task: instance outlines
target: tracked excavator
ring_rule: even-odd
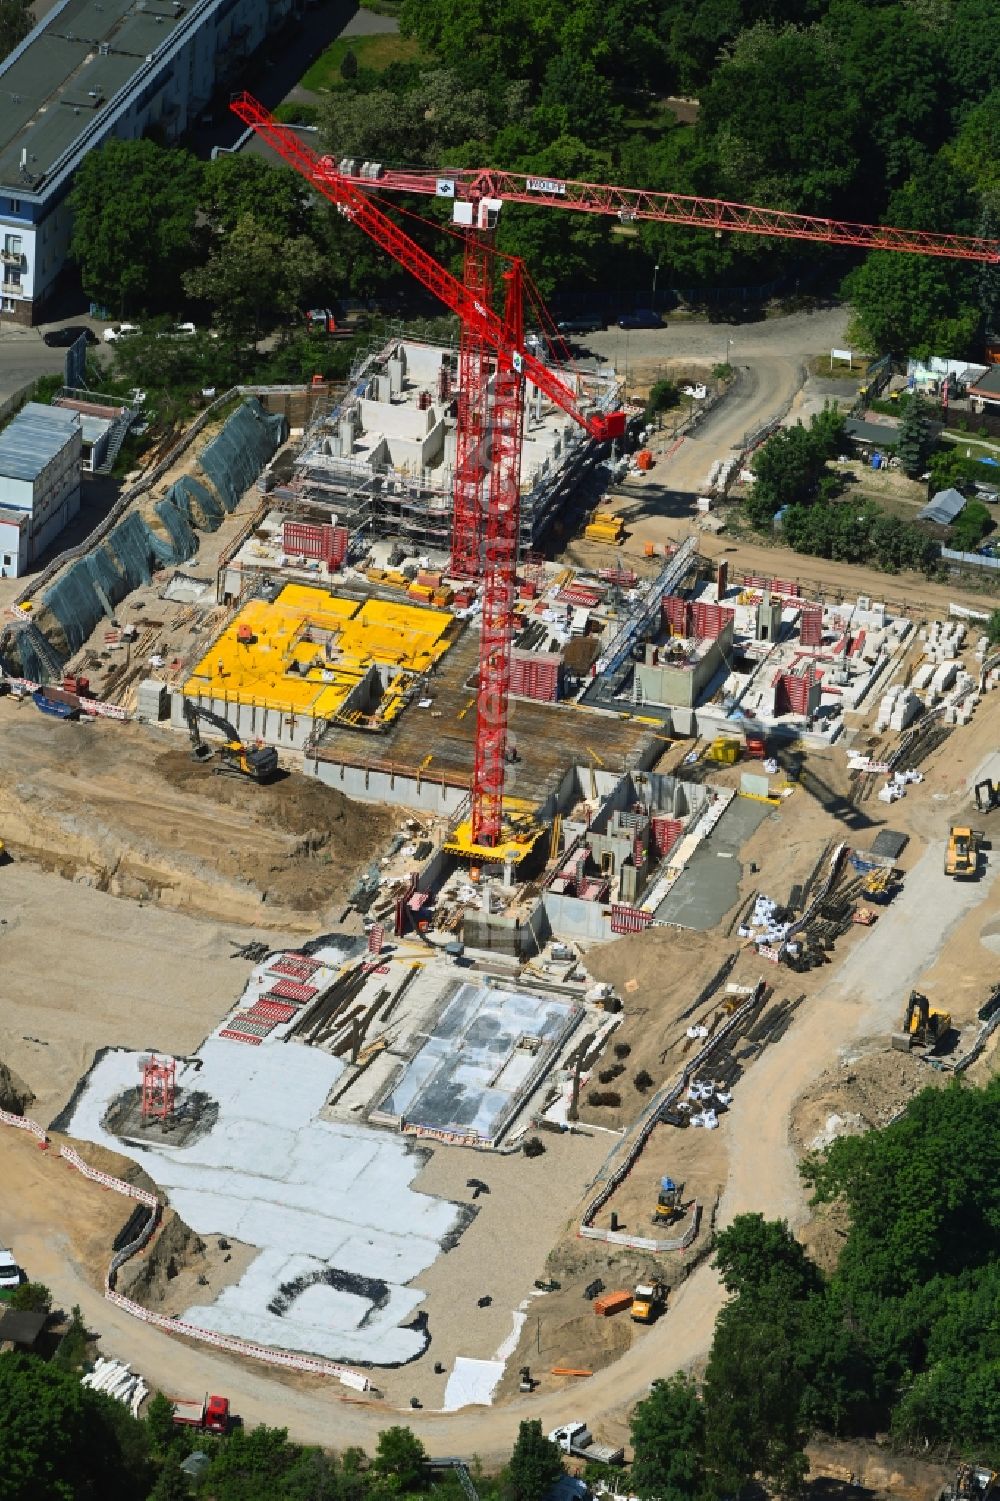
[[[278,754],[272,747],[247,745],[233,725],[223,717],[189,700],[184,701],[184,713],[191,739],[193,759],[202,762],[209,760],[217,749],[222,764],[214,768],[216,772],[233,774],[260,783],[270,780],[278,770]],[[212,725],[225,737],[221,746],[208,745],[202,738],[200,731],[200,721]]]
[[[909,998],[901,1032],[894,1034],[892,1040],[893,1049],[909,1052],[913,1046],[923,1046],[933,1051],[939,1047],[951,1031],[952,1018],[950,1013],[932,1009],[927,997],[913,990]]]

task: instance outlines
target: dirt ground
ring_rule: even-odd
[[[100,1047],[154,1048],[178,1057],[192,1052],[230,1009],[253,967],[246,959],[233,958],[235,944],[263,936],[247,920],[215,924],[163,907],[123,900],[78,882],[67,882],[25,860],[0,867],[3,916],[0,920],[0,964],[3,976],[2,1058],[23,1085],[37,1097],[29,1110],[44,1125],[59,1113]],[[276,946],[299,941],[291,933],[268,931],[265,938]],[[0,1132],[0,1161],[12,1133]]]
[[[15,860],[28,859],[71,880],[122,896],[224,920],[318,932],[332,908],[341,911],[356,871],[371,862],[393,825],[388,810],[353,803],[338,791],[293,771],[261,786],[192,763],[180,738],[166,731],[103,720],[92,723],[62,723],[37,714],[29,700],[0,699],[0,725],[5,751],[0,773],[0,835]]]

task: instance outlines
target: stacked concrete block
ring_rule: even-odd
[[[912,679],[912,686],[915,691],[923,693],[930,689],[935,670],[934,664],[926,661],[915,672]]]
[[[920,634],[925,643],[925,654],[929,660],[940,662],[953,661],[958,657],[966,636],[966,625],[960,621],[934,621]]]
[[[931,682],[931,689],[940,694],[950,689],[956,681],[958,669],[954,660],[944,660],[934,673]]]
[[[923,706],[921,699],[912,690],[897,684],[889,690],[880,702],[876,725],[876,729],[880,734],[888,728],[901,732],[916,718]]]

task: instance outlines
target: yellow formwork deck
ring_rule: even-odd
[[[444,850],[472,863],[505,863],[510,860],[517,864],[524,860],[531,852],[538,840],[546,836],[546,828],[535,820],[535,809],[533,804],[525,799],[505,798],[503,806],[503,825],[501,842],[495,846],[486,846],[473,843],[471,817],[460,821],[444,845]]]
[[[450,649],[454,616],[443,610],[371,599],[361,602],[306,585],[288,584],[274,602],[250,601],[236,616],[197,665],[183,687],[188,696],[243,703],[322,720],[335,720],[349,697],[373,665],[390,669],[392,677],[378,710],[378,720],[387,724],[402,710],[408,690]]]

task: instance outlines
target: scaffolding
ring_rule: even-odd
[[[144,1123],[153,1120],[163,1122],[172,1119],[175,1105],[175,1088],[176,1064],[174,1059],[160,1059],[154,1054],[144,1059],[141,1065],[142,1077],[141,1118]]]
[[[400,333],[368,348],[352,367],[346,394],[332,411],[318,413],[303,437],[291,482],[272,491],[275,504],[306,507],[316,516],[334,513],[350,532],[372,539],[397,536],[420,548],[452,552],[456,477],[451,438],[457,431],[459,402],[462,398],[458,352],[454,345],[428,346]],[[396,466],[384,451],[374,455],[345,452],[347,432],[361,433],[361,403],[402,348],[437,354],[448,377],[430,395],[441,412],[446,442],[441,459],[417,470]],[[537,549],[571,494],[591,446],[586,434],[572,426],[561,433],[553,455],[542,459],[521,496],[518,547],[522,554]],[[587,397],[599,410],[611,410],[620,399],[620,383],[613,371],[587,377]],[[544,430],[542,400],[536,393],[524,412],[529,434]]]

